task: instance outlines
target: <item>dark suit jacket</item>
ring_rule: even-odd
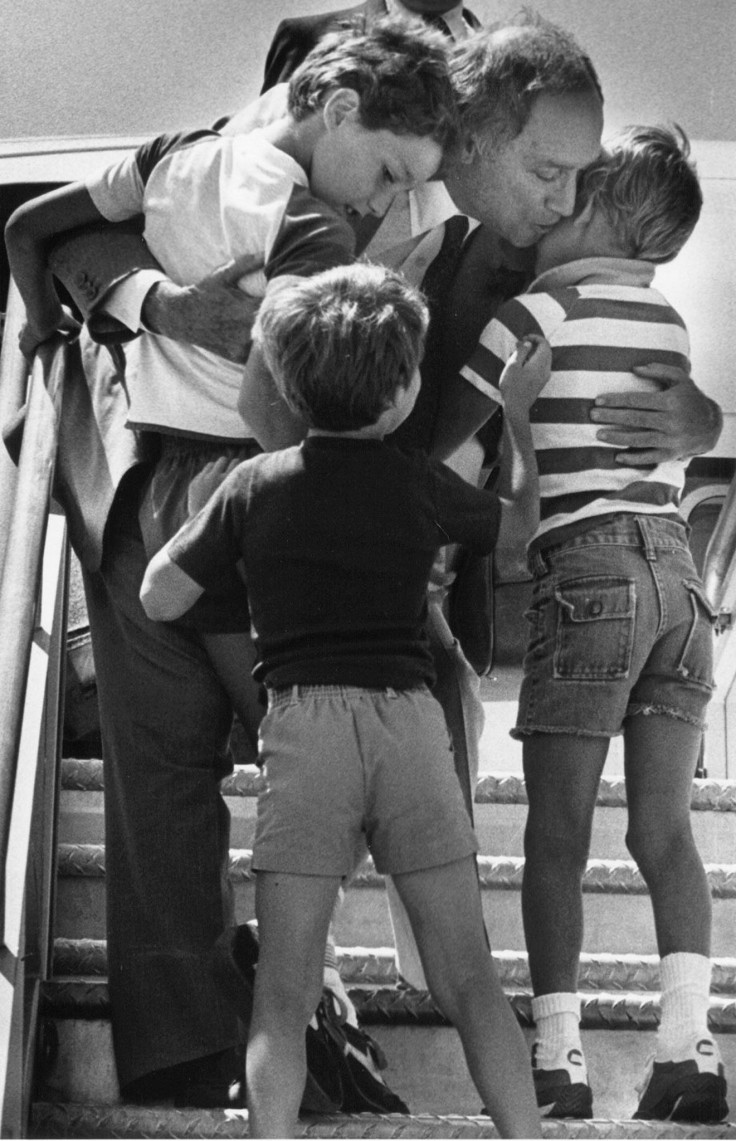
[[[286,82],[323,35],[335,29],[343,21],[364,18],[369,22],[387,14],[384,0],[366,0],[360,4],[333,12],[304,17],[290,18],[282,21],[276,31],[266,59],[262,93],[279,83]],[[465,7],[462,11],[468,24],[475,29],[480,27],[480,21]]]

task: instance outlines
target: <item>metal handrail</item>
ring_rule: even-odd
[[[723,601],[726,580],[736,558],[736,477],[731,483],[716,524],[708,544],[704,561],[703,580],[706,593],[716,611],[720,609]]]
[[[0,590],[0,788],[0,946],[5,943],[5,883],[9,840],[26,683],[34,633],[36,604],[40,585],[43,549],[56,453],[66,357],[66,340],[56,337],[40,347],[33,364],[27,402],[27,409],[12,512],[8,528]],[[20,367],[13,361],[8,369],[13,376]],[[6,376],[0,376],[0,390],[5,386]]]
[[[7,302],[0,360],[0,429],[4,427],[21,407],[25,399],[28,375],[28,364],[18,348],[18,337],[25,318],[25,310],[15,283],[11,278]],[[2,573],[17,482],[17,470],[4,446],[0,442],[0,578]]]

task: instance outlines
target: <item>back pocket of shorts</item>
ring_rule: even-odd
[[[589,576],[561,583],[556,587],[557,625],[553,670],[555,678],[597,681],[607,681],[628,677],[634,640],[636,596],[634,580],[609,576]]]
[[[696,580],[683,580],[690,597],[692,609],[692,619],[687,639],[678,666],[678,672],[687,679],[708,689],[714,689],[713,672],[713,630],[718,616],[710,602],[701,583]]]

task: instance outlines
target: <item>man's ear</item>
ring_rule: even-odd
[[[360,108],[360,96],[356,91],[350,88],[338,88],[329,95],[323,106],[322,111],[323,120],[328,130],[335,129],[346,118],[351,117],[356,118]]]

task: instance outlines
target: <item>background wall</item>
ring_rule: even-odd
[[[279,20],[285,16],[341,8],[351,0],[36,0],[4,5],[0,51],[0,138],[96,135],[143,135],[171,128],[208,124],[221,115],[233,112],[259,92],[264,54]],[[574,32],[596,62],[606,94],[606,125],[609,130],[628,122],[676,119],[696,139],[736,140],[736,0],[533,0],[532,7]],[[520,0],[474,0],[473,8],[484,22],[510,16],[521,7]]]

